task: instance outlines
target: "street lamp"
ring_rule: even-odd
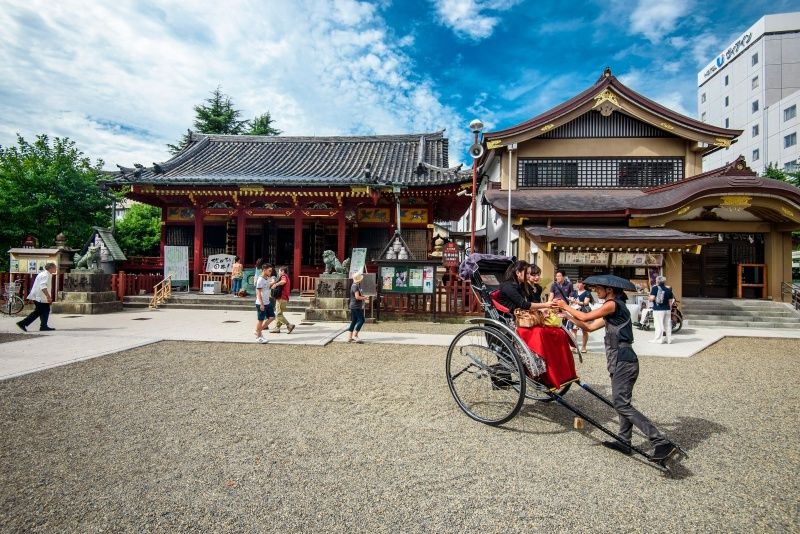
[[[473,159],[472,194],[471,215],[470,254],[475,252],[476,199],[477,195],[477,173],[478,161],[483,154],[483,148],[479,143],[479,137],[484,125],[479,119],[475,119],[469,125],[470,129],[474,135],[474,142],[470,149],[470,154]]]

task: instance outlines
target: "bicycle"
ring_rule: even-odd
[[[0,306],[3,314],[11,316],[18,314],[24,308],[24,300],[19,296],[20,284],[16,281],[5,284],[2,301],[0,299]]]

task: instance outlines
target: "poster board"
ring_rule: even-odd
[[[353,248],[350,257],[351,259],[349,271],[349,278],[352,279],[355,273],[362,272],[360,273],[365,273],[367,250],[367,248]]]
[[[235,256],[228,254],[216,254],[208,256],[205,271],[209,273],[221,274],[230,273],[235,260]]]
[[[378,281],[381,293],[433,294],[435,285],[435,267],[433,264],[429,265],[413,265],[399,263],[395,264],[381,264],[379,271],[379,277]]]
[[[189,249],[185,246],[173,246],[165,245],[164,250],[164,277],[172,275],[171,286],[184,286],[189,287]]]

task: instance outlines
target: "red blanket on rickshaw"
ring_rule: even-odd
[[[545,360],[547,370],[545,374],[540,377],[547,386],[558,389],[562,385],[577,377],[572,353],[566,332],[562,328],[543,326],[539,326],[531,328],[517,328],[517,332],[520,338],[526,343],[529,348]]]

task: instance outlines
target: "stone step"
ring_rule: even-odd
[[[744,328],[775,329],[796,329],[800,327],[797,323],[754,322],[748,321],[729,321],[707,320],[686,320],[685,327],[689,328],[700,327],[704,328],[713,327]]]
[[[696,313],[688,314],[684,313],[684,319],[693,323],[698,320],[736,321],[751,322],[771,322],[793,324],[800,326],[800,318],[793,316],[785,316],[768,314],[762,315],[732,316],[728,314],[702,314]]]

